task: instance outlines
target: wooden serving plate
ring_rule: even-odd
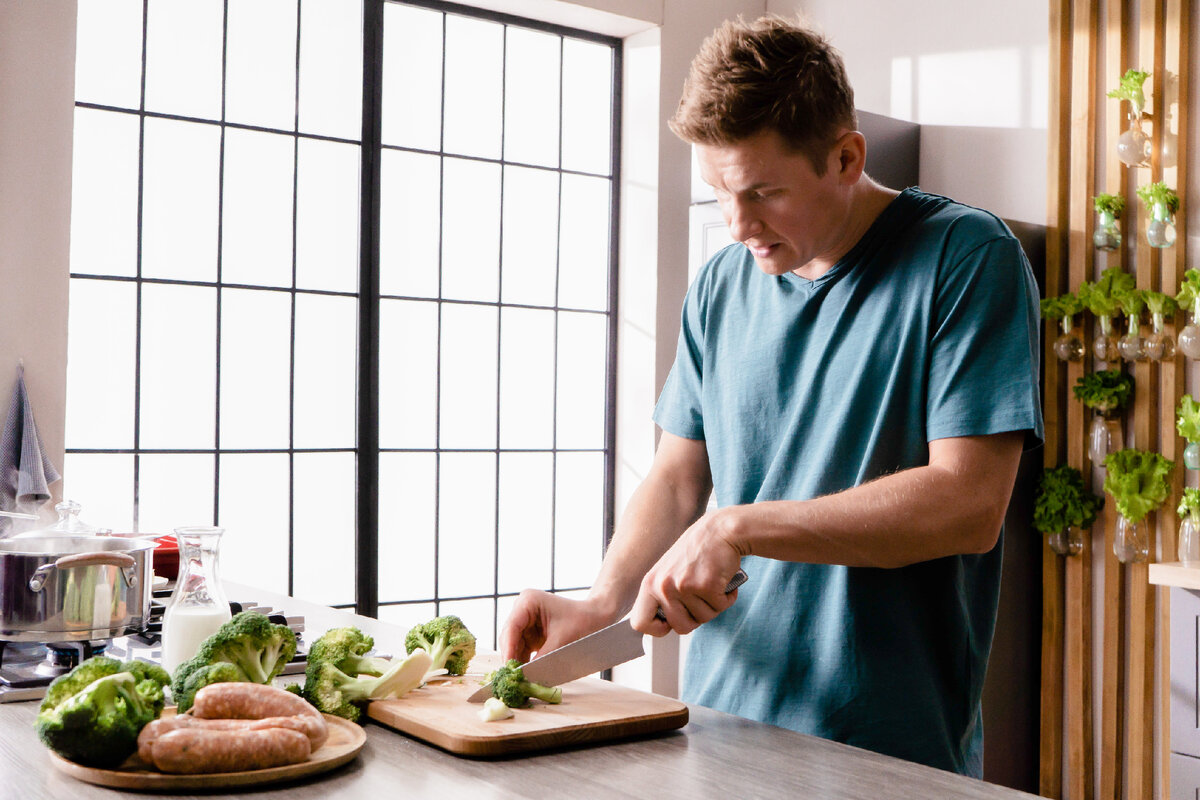
[[[83,766],[67,760],[49,750],[52,762],[59,770],[79,780],[102,786],[145,791],[166,791],[206,790],[265,785],[328,772],[354,759],[365,744],[366,734],[360,725],[338,717],[324,714],[329,730],[328,740],[304,762],[257,770],[235,772],[179,775],[157,772],[135,754],[115,770]],[[163,717],[175,716],[175,708],[169,708],[163,711]]]

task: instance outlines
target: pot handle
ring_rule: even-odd
[[[51,564],[44,565],[35,571],[29,582],[30,589],[35,592],[41,591],[51,571],[55,569],[62,570],[80,567],[99,565],[109,565],[121,568],[128,584],[132,587],[136,581],[136,575],[134,569],[136,561],[130,554],[118,552],[105,552],[101,551],[68,555],[61,557]]]

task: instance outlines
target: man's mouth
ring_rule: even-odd
[[[766,258],[772,251],[777,246],[773,244],[771,245],[759,246],[748,243],[744,244],[750,251],[755,258]]]

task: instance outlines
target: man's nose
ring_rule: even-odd
[[[732,199],[726,206],[727,220],[731,235],[735,241],[744,242],[762,230],[762,226],[760,221],[749,204]]]

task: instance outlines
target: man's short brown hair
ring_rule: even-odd
[[[741,19],[725,22],[706,39],[692,63],[679,105],[669,124],[670,130],[689,143],[721,146],[735,143],[769,128],[777,131],[792,148],[807,155],[819,175],[824,173],[829,149],[842,131],[858,128],[853,95],[840,54],[819,34],[779,16],[770,15],[748,23]]]

